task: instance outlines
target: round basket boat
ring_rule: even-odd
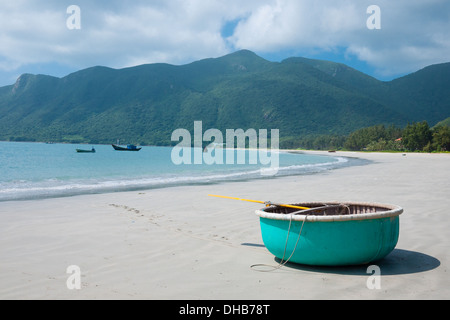
[[[263,241],[267,249],[279,259],[300,264],[318,266],[339,266],[368,264],[383,258],[393,251],[398,242],[399,234],[399,216],[403,213],[403,209],[397,206],[372,203],[342,203],[334,202],[318,203],[311,203],[293,204],[297,206],[312,208],[308,210],[301,210],[272,206],[255,212],[259,215]]]

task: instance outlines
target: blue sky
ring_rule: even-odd
[[[242,49],[248,49],[271,61],[279,61],[292,56],[297,56],[341,62],[382,80],[390,80],[418,70],[432,64],[450,62],[450,38],[446,35],[450,29],[450,0],[339,0],[226,0],[137,0],[131,1],[69,0],[18,0],[12,1],[0,0],[0,86],[13,84],[22,73],[45,74],[60,77],[88,67],[99,65],[115,68],[121,68],[148,63],[164,62],[179,65],[210,57],[218,57]],[[374,18],[366,9],[375,4],[380,10],[376,18],[381,28],[372,30],[367,27],[367,20]],[[67,26],[76,21],[80,21],[80,29],[72,29]],[[81,9],[79,13],[67,10],[72,4]]]

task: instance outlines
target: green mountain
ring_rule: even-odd
[[[165,64],[151,64],[117,70],[104,67],[95,67],[79,71],[62,78],[39,75],[23,74],[14,85],[0,88],[0,140],[63,141],[69,142],[110,143],[119,139],[124,142],[146,145],[171,145],[171,133],[178,128],[185,128],[192,132],[194,121],[203,120],[203,129],[216,128],[224,132],[228,129],[280,129],[281,138],[298,137],[314,134],[347,134],[360,128],[378,124],[393,124],[403,126],[409,122],[427,120],[432,125],[450,116],[450,63],[429,67],[408,76],[389,82],[382,82],[345,65],[332,62],[297,58],[290,58],[280,63],[267,61],[249,51],[244,50],[215,59],[207,59],[180,66]]]
[[[446,126],[450,127],[450,117],[436,124],[435,128],[442,126]]]

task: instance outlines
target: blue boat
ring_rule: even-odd
[[[320,203],[312,203],[294,204],[298,206],[312,208],[308,210],[299,210],[272,206],[255,212],[260,218],[262,238],[267,249],[284,263],[289,262],[306,265],[317,266],[343,266],[368,264],[383,258],[393,251],[398,242],[399,234],[399,216],[404,212],[401,207],[390,205],[367,203],[338,203],[334,202]]]
[[[118,145],[112,144],[112,147],[117,151],[136,151],[136,152],[141,150],[143,148],[138,148],[134,145],[130,144],[125,147],[122,147]]]

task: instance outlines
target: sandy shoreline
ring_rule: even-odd
[[[343,168],[318,174],[242,182],[231,182],[212,185],[175,187],[163,189],[29,201],[0,203],[0,299],[242,299],[450,299],[450,278],[447,271],[450,260],[450,218],[448,213],[450,206],[450,154],[423,154],[349,153],[339,152],[332,155],[358,157],[375,161],[369,165]],[[401,217],[400,239],[396,250],[379,264],[382,273],[381,290],[369,290],[366,284],[369,277],[367,266],[338,268],[317,268],[289,265],[272,272],[259,272],[250,266],[257,264],[277,265],[275,258],[263,247],[258,218],[253,212],[262,206],[249,203],[206,197],[210,193],[244,198],[285,202],[314,201],[362,201],[395,204],[404,208],[405,212]],[[81,290],[69,290],[65,284],[70,275],[65,270],[72,265],[80,266],[81,273]]]

